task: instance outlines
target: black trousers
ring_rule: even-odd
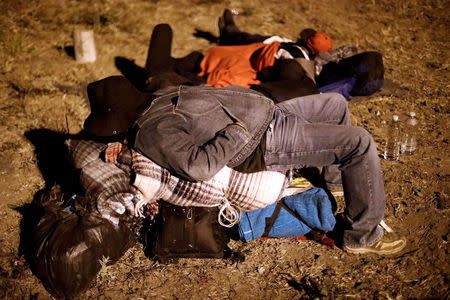
[[[148,78],[146,82],[146,90],[150,92],[170,86],[185,85],[199,85],[205,81],[196,75],[200,70],[199,65],[204,55],[199,52],[195,51],[182,58],[172,58],[171,52],[173,33],[171,27],[167,24],[157,24],[153,30],[150,40],[148,52],[145,67],[145,71]]]

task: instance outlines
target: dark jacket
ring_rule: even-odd
[[[274,107],[273,101],[252,90],[237,86],[222,88],[180,86],[178,90],[155,99],[149,108],[145,110],[135,123],[136,135],[134,145],[137,150],[161,166],[188,180],[201,181],[210,179],[225,166],[234,167],[240,164],[252,153],[259,143],[273,117]],[[243,126],[237,125],[239,121]]]

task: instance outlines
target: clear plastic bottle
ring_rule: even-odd
[[[409,115],[410,117],[407,121],[404,128],[403,133],[401,145],[401,152],[402,154],[411,155],[415,152],[417,145],[417,129],[418,121],[415,117],[415,112],[410,112]]]
[[[401,138],[400,133],[400,128],[398,120],[398,115],[393,115],[391,122],[389,122],[386,132],[385,141],[384,145],[383,158],[387,160],[399,160]]]

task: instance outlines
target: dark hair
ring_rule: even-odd
[[[316,30],[309,28],[305,28],[307,29],[303,29],[300,33],[300,39],[305,41],[309,38],[315,35],[316,31]]]

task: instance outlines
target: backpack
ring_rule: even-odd
[[[218,217],[219,209],[216,207],[190,207],[177,206],[161,200],[160,214],[154,225],[146,231],[144,239],[145,249],[147,256],[152,257],[163,263],[175,262],[180,258],[227,258],[231,255],[231,251],[227,245],[230,240],[228,229],[222,226],[218,222]]]
[[[356,79],[352,77],[350,78],[345,78],[334,82],[324,86],[321,86],[318,90],[322,93],[336,92],[342,95],[348,100],[350,97],[350,93],[353,88],[355,84]]]
[[[368,96],[380,90],[384,82],[384,68],[382,56],[379,52],[370,51],[360,53],[341,60],[338,63],[334,62],[330,62],[324,65],[322,71],[316,78],[317,86],[320,88],[348,78],[354,78],[355,82],[350,92],[350,96]]]
[[[344,62],[350,65],[352,69],[353,75],[356,81],[350,93],[353,96],[367,96],[372,94],[380,90],[384,82],[384,68],[383,64],[382,55],[378,52],[371,51],[358,54],[350,57],[344,60]]]

